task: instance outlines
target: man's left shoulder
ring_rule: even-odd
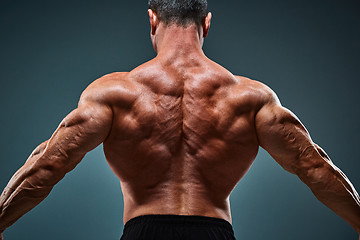
[[[263,83],[259,81],[251,79],[246,77],[240,76],[235,76],[235,77],[238,81],[237,88],[234,89],[241,95],[244,95],[251,99],[255,103],[260,106],[264,105],[265,104],[273,99],[277,98],[275,93],[270,87]]]
[[[247,77],[241,76],[239,76],[235,75],[235,77],[238,81],[239,85],[244,86],[246,86],[250,88],[258,90],[262,90],[268,88],[265,84],[257,80],[252,79]]]
[[[235,76],[235,77],[237,80],[236,88],[240,90],[240,91],[248,94],[252,93],[256,95],[257,96],[265,96],[271,94],[273,92],[270,87],[269,87],[265,84],[259,81],[251,79],[247,77],[239,76]]]

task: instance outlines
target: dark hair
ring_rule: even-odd
[[[202,25],[207,14],[207,0],[149,0],[149,9],[153,10],[157,15],[160,21],[168,25],[169,24],[175,23],[182,26],[186,26],[190,24],[194,23],[198,25]]]

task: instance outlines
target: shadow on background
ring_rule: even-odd
[[[284,105],[294,111],[308,128],[314,140],[325,149],[333,160],[348,176],[359,191],[360,183],[358,173],[360,162],[356,152],[359,142],[359,103],[360,49],[360,3],[354,0],[304,1],[281,0],[277,1],[256,0],[250,1],[219,1],[209,0],[209,7],[213,14],[212,26],[204,47],[206,55],[234,73],[262,81],[274,89]],[[128,71],[155,56],[150,43],[146,1],[93,1],[78,0],[48,1],[2,0],[0,4],[0,70],[1,92],[0,96],[2,136],[1,140],[0,188],[4,188],[15,171],[21,166],[35,146],[49,138],[64,116],[75,108],[81,93],[87,85],[100,76],[115,71]],[[316,200],[308,189],[295,177],[281,169],[268,154],[261,150],[252,168],[235,190],[231,198],[234,230],[238,239],[264,239],[321,240],[356,239],[356,233],[342,220]],[[122,231],[122,197],[119,183],[105,162],[101,146],[86,156],[82,163],[59,183],[47,199],[5,232],[5,239],[119,239]]]

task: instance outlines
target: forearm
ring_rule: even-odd
[[[273,97],[257,112],[256,119],[256,127],[258,139],[261,146],[286,170],[296,175],[306,184],[307,184],[318,199],[348,222],[356,231],[360,232],[360,199],[355,189],[345,175],[332,163],[330,159],[322,149],[314,143],[306,129],[295,115],[285,108],[282,107],[274,94]]]
[[[360,232],[360,199],[358,194],[348,178],[329,160],[325,159],[325,164],[320,167],[316,168],[309,172],[306,177],[300,177],[309,187],[317,198],[319,200],[350,224],[359,234]]]
[[[0,233],[33,208],[46,198],[54,186],[70,171],[78,164],[85,154],[81,152],[74,151],[74,152],[64,150],[62,144],[58,142],[49,140],[43,143],[36,148],[25,163],[14,175],[11,179],[0,197]]]
[[[51,186],[47,186],[39,187],[33,186],[29,180],[26,178],[17,186],[9,183],[9,184],[5,189],[3,193],[0,198],[1,202],[0,211],[1,209],[0,218],[0,232],[2,232],[14,223],[21,217],[37,205],[48,196],[52,188]],[[8,194],[9,191],[12,194]]]
[[[36,161],[41,155],[46,146],[47,141],[38,146],[32,153],[26,162],[13,176],[8,183],[0,197],[0,232],[4,231],[8,227],[14,223],[19,218],[38,204],[48,195],[52,187],[48,186],[34,186],[33,181],[36,176],[36,171],[34,171],[34,166]]]

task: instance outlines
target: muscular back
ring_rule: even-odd
[[[210,25],[211,13],[207,16],[203,27],[192,25],[185,28],[175,25],[166,25],[158,22],[156,14],[149,10],[152,42],[157,53],[156,58],[128,73],[113,73],[96,80],[83,93],[77,108],[65,117],[49,140],[39,145],[20,169],[15,173],[0,197],[0,240],[3,231],[40,202],[49,194],[54,185],[78,164],[87,153],[103,142],[105,154],[111,168],[120,180],[124,197],[124,223],[134,217],[147,214],[197,215],[222,218],[231,222],[229,194],[250,167],[261,145],[283,168],[297,175],[313,192],[318,199],[343,218],[360,234],[360,198],[350,181],[332,162],[323,150],[311,140],[310,136],[297,117],[281,105],[273,91],[259,82],[235,76],[220,66],[206,58],[201,47]]]
[[[230,72],[207,59],[187,61],[174,59],[170,61],[155,59],[137,68],[129,73],[117,73],[105,76],[103,80],[104,84],[112,92],[109,96],[114,113],[114,118],[110,134],[104,144],[105,155],[112,169],[121,181],[125,205],[124,222],[136,216],[155,212],[159,214],[180,214],[201,215],[225,218],[230,221],[230,214],[228,198],[233,188],[249,168],[257,153],[258,147],[254,119],[259,100],[258,89],[255,91],[257,83],[247,79],[233,76]]]

